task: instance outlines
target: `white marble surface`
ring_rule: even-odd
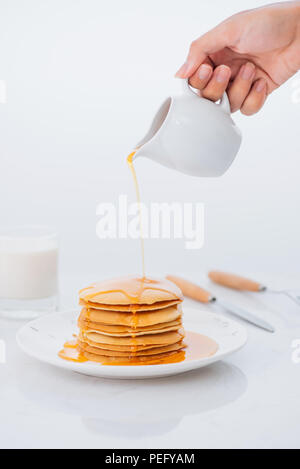
[[[300,421],[300,365],[292,362],[292,341],[300,338],[300,309],[284,296],[271,294],[244,294],[213,287],[214,291],[240,305],[248,308],[272,322],[276,328],[276,334],[271,334],[248,325],[249,340],[244,349],[225,361],[204,369],[168,378],[134,381],[124,381],[93,378],[63,371],[36,361],[24,355],[16,346],[15,333],[21,323],[0,320],[0,340],[4,340],[6,345],[6,363],[0,364],[0,447],[7,448],[180,448],[282,448],[299,447]],[[65,294],[62,300],[63,306],[68,307],[73,303],[80,278],[65,277],[62,282]],[[300,290],[298,278],[278,279],[272,283]]]

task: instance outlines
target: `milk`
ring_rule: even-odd
[[[57,271],[58,249],[47,250],[23,252],[0,252],[0,297],[8,299],[37,299],[49,297],[56,294],[57,286]]]
[[[35,317],[38,310],[47,311],[53,310],[54,300],[57,293],[58,247],[56,234],[45,228],[37,227],[25,227],[0,231],[0,314],[18,316],[17,311],[23,311],[22,317]],[[45,303],[40,300],[50,300]]]

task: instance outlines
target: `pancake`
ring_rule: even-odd
[[[165,345],[169,345],[177,342],[184,337],[184,332],[182,328],[178,331],[166,332],[158,334],[153,334],[145,335],[134,337],[117,337],[105,335],[101,334],[97,332],[81,332],[79,336],[80,340],[84,342],[86,338],[96,342],[105,344],[134,346],[139,345],[150,345],[154,344]]]
[[[181,341],[179,343],[148,350],[143,350],[135,352],[129,352],[115,351],[106,349],[102,349],[98,347],[96,348],[81,342],[79,342],[79,350],[88,352],[92,353],[96,355],[127,357],[144,356],[155,355],[167,352],[179,350],[185,347],[185,344]]]
[[[101,323],[98,323],[83,319],[81,315],[78,320],[78,328],[85,330],[94,330],[105,333],[117,334],[128,333],[132,334],[137,333],[145,333],[153,331],[158,331],[167,328],[181,325],[181,319],[164,323],[156,324],[151,326],[139,327],[134,328],[130,326],[110,325],[105,324]]]
[[[144,365],[155,364],[172,363],[172,359],[174,356],[174,362],[183,360],[185,355],[184,351],[179,350],[177,351],[163,353],[155,355],[147,356],[125,357],[110,357],[102,355],[98,355],[82,350],[81,352],[84,357],[89,360],[103,364],[108,365],[118,365],[116,366],[125,365]]]
[[[91,309],[83,308],[80,315],[80,319],[87,319],[94,323],[99,323],[115,325],[135,327],[146,327],[158,324],[170,322],[179,319],[182,314],[181,304],[175,306],[171,306],[162,310],[155,310],[148,312],[122,313],[114,311],[97,310]]]
[[[79,293],[79,298],[85,302],[90,302],[111,305],[150,305],[161,302],[178,300],[183,301],[183,296],[179,288],[172,282],[166,279],[142,278],[122,277],[124,278],[113,279],[95,283],[83,289]]]
[[[174,331],[178,331],[181,327],[182,329],[182,325],[180,322],[179,325],[176,325],[168,327],[158,330],[153,330],[143,331],[139,332],[134,329],[130,331],[119,333],[105,332],[101,330],[93,330],[92,328],[84,329],[85,334],[86,333],[98,333],[112,337],[139,337],[145,335],[169,332]]]
[[[150,305],[143,304],[137,305],[139,304],[123,305],[112,305],[97,303],[80,299],[78,304],[84,306],[89,309],[102,310],[110,311],[127,312],[137,311],[139,312],[157,310],[166,308],[170,306],[176,305],[182,302],[182,300],[174,300],[157,302]]]
[[[183,360],[185,356],[183,350],[186,346],[183,341],[185,334],[182,325],[182,310],[181,305],[183,297],[179,288],[169,280],[164,279],[124,277],[116,279],[95,283],[81,290],[79,294],[79,303],[83,306],[78,319],[79,334],[77,340],[65,343],[64,350],[60,352],[60,357],[70,359],[70,349],[73,349],[71,360],[78,354],[78,360],[84,361],[89,360],[108,365],[125,365],[169,363],[173,363]]]
[[[140,351],[154,349],[162,347],[162,346],[158,344],[144,345],[120,345],[108,344],[98,343],[91,340],[87,338],[85,338],[83,342],[84,343],[91,346],[92,347],[114,351],[127,352],[130,354],[133,352],[138,352]],[[170,345],[174,345],[182,342],[182,338],[181,338],[174,344]]]
[[[80,316],[78,320],[78,327],[82,329],[95,329],[101,331],[115,333],[132,332],[130,333],[139,332],[143,332],[162,329],[166,327],[173,326],[181,324],[181,319],[174,320],[169,322],[156,324],[151,326],[139,327],[134,328],[130,326],[114,325],[94,322],[84,319]]]

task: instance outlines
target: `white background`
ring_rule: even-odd
[[[103,201],[116,201],[120,193],[129,194],[130,200],[135,201],[134,187],[124,159],[135,143],[141,139],[162,100],[180,88],[173,75],[184,60],[191,41],[227,16],[240,10],[262,5],[258,1],[144,0],[111,1],[89,0],[0,0],[0,78],[7,83],[7,104],[0,104],[0,209],[1,225],[33,223],[55,225],[61,236],[61,269],[63,273],[80,272],[87,281],[104,276],[140,272],[139,241],[99,241],[96,236],[96,205]],[[196,179],[174,172],[145,159],[140,159],[136,164],[144,201],[197,201],[205,203],[205,245],[200,251],[187,251],[183,241],[146,241],[146,272],[189,272],[196,276],[210,267],[225,268],[240,272],[277,272],[282,275],[299,272],[300,248],[299,198],[300,143],[299,132],[300,105],[291,101],[297,76],[270,97],[263,111],[251,118],[236,114],[234,118],[243,132],[243,144],[237,159],[224,177],[217,179]]]

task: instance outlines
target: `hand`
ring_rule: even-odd
[[[186,61],[175,75],[180,78],[189,78],[189,83],[194,87],[201,90],[201,95],[214,101],[220,99],[226,89],[227,90],[232,112],[239,110],[246,115],[251,115],[257,112],[263,105],[268,95],[286,81],[300,69],[300,1],[274,4],[260,8],[239,13],[229,18],[193,42]]]

